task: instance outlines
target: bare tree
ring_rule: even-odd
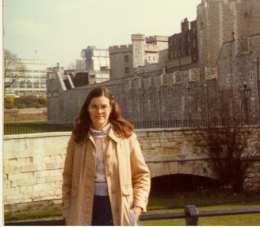
[[[10,87],[16,82],[18,78],[24,75],[25,71],[25,66],[17,56],[8,50],[4,50],[4,74],[5,88],[9,88]]]
[[[235,192],[239,192],[243,190],[243,183],[246,176],[247,170],[251,164],[251,160],[255,153],[250,153],[248,146],[249,140],[254,130],[243,124],[243,117],[241,111],[241,102],[233,97],[233,92],[229,90],[217,92],[219,95],[209,102],[211,106],[208,106],[209,118],[205,128],[203,128],[194,132],[194,137],[196,145],[205,148],[203,149],[208,155],[212,162],[213,170],[223,184],[230,185]]]

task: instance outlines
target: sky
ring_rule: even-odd
[[[186,17],[190,20],[196,19],[196,9],[201,0],[3,0],[3,27],[4,31],[3,36],[3,47],[9,50],[20,58],[36,59],[40,59],[49,66],[55,66],[58,61],[65,68],[75,63],[76,58],[81,60],[80,51],[88,46],[95,46],[98,48],[109,48],[109,46],[131,44],[131,34],[137,33],[141,33],[147,36],[158,35],[162,35],[169,36],[174,34],[180,32],[180,23]]]

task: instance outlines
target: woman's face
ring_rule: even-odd
[[[104,96],[99,96],[101,97],[95,97],[91,99],[88,109],[90,117],[92,124],[93,127],[98,130],[101,130],[108,122],[111,111],[111,107],[110,102],[108,98]]]

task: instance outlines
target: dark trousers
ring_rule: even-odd
[[[111,208],[110,201],[108,196],[94,196],[93,209],[92,214],[93,212],[92,219],[92,224],[90,225],[101,226],[105,225],[104,226],[108,225],[112,226],[113,225],[113,221]]]

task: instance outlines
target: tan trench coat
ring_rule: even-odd
[[[150,172],[144,160],[140,146],[135,134],[126,139],[117,137],[111,128],[106,142],[107,146],[105,154],[105,164],[106,178],[108,186],[108,190],[111,206],[114,225],[129,225],[129,211],[134,206],[139,206],[145,211],[147,206],[150,187]],[[72,138],[69,140],[63,175],[62,195],[63,199],[64,213],[65,220],[67,225],[90,225],[92,218],[92,211],[95,183],[95,166],[96,152],[94,138],[89,134],[83,144],[76,144]]]

